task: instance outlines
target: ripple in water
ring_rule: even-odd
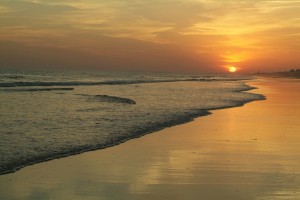
[[[39,72],[32,73],[19,71],[11,73],[1,71],[0,77],[1,121],[0,132],[0,158],[1,162],[0,174],[11,172],[34,163],[115,145],[132,138],[138,137],[171,126],[187,122],[197,117],[209,114],[208,110],[239,106],[251,101],[265,99],[260,95],[243,92],[251,88],[242,83],[239,78],[231,78],[211,76],[196,76],[191,77],[186,75],[150,74],[83,73]]]

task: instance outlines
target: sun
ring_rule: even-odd
[[[237,68],[234,66],[230,66],[232,67],[229,67],[228,71],[229,69],[229,72],[233,73],[237,71]]]

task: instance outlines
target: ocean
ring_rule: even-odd
[[[210,110],[240,106],[251,101],[265,99],[262,95],[250,93],[245,91],[253,89],[244,83],[245,76],[211,75],[202,75],[155,73],[78,71],[22,70],[2,70],[0,72],[0,167],[0,174],[12,172],[25,166],[44,161],[116,145],[131,139],[172,126],[188,122],[197,117],[208,115]]]

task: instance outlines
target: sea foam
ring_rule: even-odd
[[[197,117],[210,114],[209,110],[239,106],[252,101],[264,99],[262,95],[249,93],[244,91],[252,89],[239,80],[244,78],[234,78],[211,76],[178,76],[174,75],[136,74],[131,76],[112,73],[100,74],[87,74],[81,73],[73,74],[47,73],[29,73],[17,72],[19,73],[0,76],[1,119],[0,136],[0,174],[9,173],[28,165],[35,163],[97,149],[104,148],[118,144],[130,139],[144,135],[171,126],[188,122]],[[63,93],[56,93],[62,89]]]

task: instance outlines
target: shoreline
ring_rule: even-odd
[[[113,147],[124,143],[130,140],[142,137],[146,135],[160,131],[171,127],[185,124],[193,121],[196,119],[212,114],[211,111],[226,109],[231,108],[244,106],[246,104],[256,101],[260,101],[266,99],[264,95],[260,94],[252,93],[260,96],[260,99],[249,100],[243,101],[235,102],[235,105],[233,105],[217,108],[196,110],[190,113],[185,116],[175,120],[169,121],[159,126],[147,127],[145,129],[133,134],[133,137],[129,137],[119,141],[110,143],[103,146],[102,145],[91,148],[82,148],[78,149],[73,152],[69,152],[61,154],[53,155],[51,157],[34,159],[34,161],[30,161],[23,165],[10,167],[2,167],[5,169],[2,171],[0,171],[0,176],[17,172],[18,171],[29,166],[53,160],[65,158],[71,156],[73,156],[88,152],[100,150]],[[239,80],[243,85],[248,88],[233,91],[237,93],[242,93],[250,91],[257,88],[251,86],[245,80]]]
[[[171,127],[127,142],[113,147],[41,163],[24,168],[14,173],[0,176],[0,199],[86,199],[110,199],[151,200],[182,199],[239,200],[269,200],[298,199],[300,195],[300,137],[298,133],[300,129],[298,121],[300,107],[299,102],[300,96],[297,92],[300,86],[299,81],[266,79],[252,81],[250,85],[258,87],[254,93],[262,93],[267,96],[267,100],[253,102],[245,106],[213,111],[212,115],[198,118],[191,122],[181,125]]]

